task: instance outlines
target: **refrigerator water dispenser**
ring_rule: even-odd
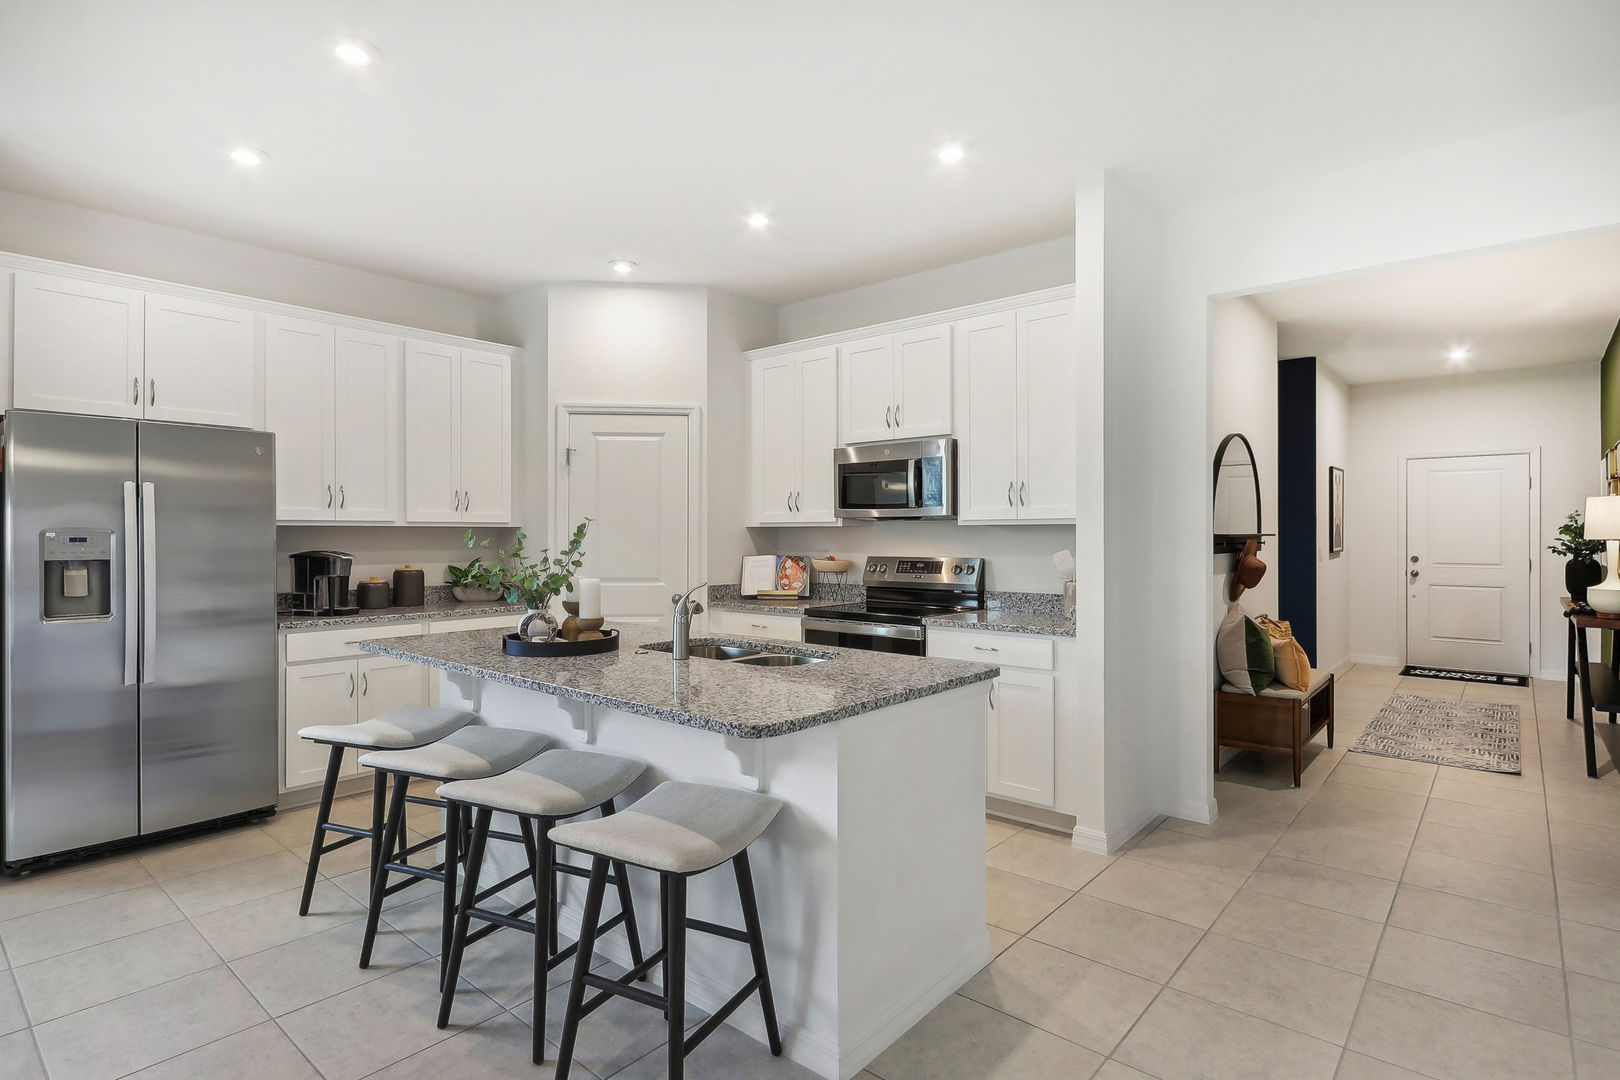
[[[41,531],[40,548],[42,579],[42,619],[47,622],[64,620],[105,619],[112,617],[112,583],[111,579],[113,534],[107,530],[59,528]]]

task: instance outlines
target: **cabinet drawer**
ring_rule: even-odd
[[[295,632],[287,633],[286,650],[287,662],[292,663],[369,655],[354,647],[354,642],[371,639],[412,636],[427,632],[427,622],[412,622],[369,626],[359,625],[330,630]]]
[[[428,632],[442,633],[477,630],[499,629],[507,631],[515,631],[522,616],[521,612],[515,611],[509,614],[475,617],[434,619],[429,624]]]
[[[719,610],[710,612],[709,627],[711,633],[759,637],[791,641],[802,641],[801,620],[794,616],[757,614],[745,612]]]
[[[943,630],[930,627],[927,633],[927,652],[930,657],[991,663],[1012,667],[1050,671],[1054,665],[1053,640],[1047,637],[987,631]]]

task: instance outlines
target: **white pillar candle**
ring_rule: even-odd
[[[600,579],[592,578],[581,578],[578,583],[579,619],[593,619],[602,617],[601,603],[601,584]]]

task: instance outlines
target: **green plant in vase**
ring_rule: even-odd
[[[479,554],[463,566],[448,566],[446,576],[455,598],[462,602],[493,602],[502,598],[501,566],[484,561],[483,555]],[[491,544],[491,538],[478,540],[470,529],[463,534],[467,547],[488,550]]]
[[[1566,587],[1572,600],[1581,603],[1587,602],[1587,589],[1603,580],[1603,568],[1596,558],[1605,550],[1604,541],[1585,539],[1582,515],[1579,511],[1570,513],[1558,529],[1559,540],[1548,547],[1549,552],[1566,558]]]
[[[511,604],[523,604],[527,610],[518,627],[519,636],[533,640],[550,640],[556,636],[557,624],[549,609],[557,597],[573,588],[575,577],[584,562],[583,546],[590,519],[586,518],[575,529],[567,546],[555,554],[544,548],[532,559],[528,553],[526,532],[519,530],[511,548],[495,548],[493,562],[479,555],[463,567],[449,567],[447,573],[454,587],[484,591]],[[469,529],[463,536],[469,548],[490,549],[492,539],[477,540]],[[533,629],[538,622],[541,628],[537,633]]]

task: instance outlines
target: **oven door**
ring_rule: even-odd
[[[925,632],[922,626],[864,623],[843,620],[806,617],[801,620],[804,643],[843,648],[921,656],[925,654]]]
[[[875,444],[834,450],[836,517],[868,519],[887,518],[947,518],[955,516],[955,439],[938,439],[916,442]]]

